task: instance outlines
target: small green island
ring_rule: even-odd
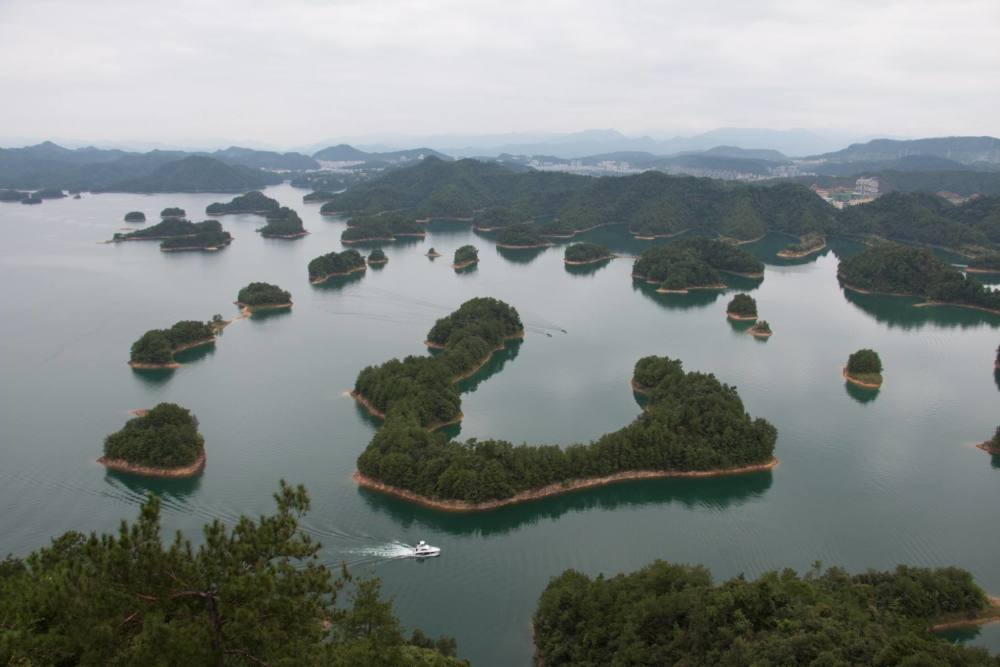
[[[798,243],[790,244],[777,253],[777,256],[784,259],[801,259],[822,251],[826,246],[826,239],[825,235],[819,232],[812,232],[802,236]]]
[[[843,370],[843,376],[848,382],[867,389],[879,389],[883,382],[882,372],[883,368],[881,360],[877,352],[870,349],[860,349],[850,355],[846,365]]]
[[[614,254],[605,246],[599,244],[587,242],[579,242],[566,246],[564,253],[564,263],[567,265],[585,265],[603,262],[614,258]]]
[[[364,256],[356,250],[349,249],[341,252],[334,251],[315,258],[309,262],[308,271],[310,282],[314,284],[319,284],[335,276],[344,276],[356,272],[365,271],[367,267]]]
[[[423,238],[426,234],[425,228],[413,219],[398,213],[391,213],[369,216],[356,216],[349,219],[347,223],[348,227],[341,233],[341,242],[345,244],[373,242],[390,242],[400,238],[410,237]]]
[[[546,240],[532,225],[525,223],[517,223],[500,228],[496,238],[496,246],[505,249],[520,249],[543,248],[553,244]]]
[[[732,298],[727,306],[726,314],[729,319],[737,321],[756,321],[758,313],[755,299],[747,294],[743,293],[739,293]]]
[[[440,254],[434,247],[431,247],[425,254],[427,257],[433,259],[441,256],[441,252]]]
[[[261,310],[289,308],[293,305],[290,293],[273,284],[261,282],[251,282],[240,290],[235,303],[248,315],[256,311]]]
[[[977,445],[977,447],[993,455],[1000,455],[1000,426],[998,426],[992,438]]]
[[[762,263],[747,251],[722,241],[700,237],[696,237],[662,245],[654,246],[644,251],[635,261],[632,272],[633,278],[658,286],[657,292],[683,294],[696,289],[726,289],[719,272],[726,272],[752,278],[762,277],[764,268]]]
[[[367,262],[368,266],[385,265],[389,260],[385,253],[382,249],[377,247],[371,250],[367,258]]]
[[[478,254],[478,250],[475,246],[469,245],[465,245],[458,248],[454,253],[453,268],[459,270],[472,266],[478,263],[479,259]]]
[[[752,580],[741,575],[717,585],[705,566],[674,564],[659,560],[633,573],[593,577],[570,568],[551,580],[541,594],[532,623],[536,665],[551,667],[575,665],[811,665],[815,666],[882,665],[986,667],[997,663],[985,650],[954,644],[934,636],[933,631],[983,623],[996,618],[1000,610],[968,572],[955,567],[923,568],[900,565],[893,571],[852,574],[842,568],[821,569],[819,562],[804,576],[789,569],[767,572]]]
[[[748,329],[747,333],[755,338],[764,339],[770,338],[773,332],[769,324],[766,320],[757,320],[755,324]]]
[[[130,211],[125,214],[124,219],[125,222],[145,222],[146,218],[145,214],[141,211]]]
[[[916,306],[950,305],[980,310],[1000,315],[1000,290],[992,289],[969,277],[950,265],[938,259],[927,249],[887,242],[879,244],[840,262],[838,269],[838,278],[845,289],[865,294],[881,294],[893,296],[912,296],[925,299]]]
[[[265,195],[259,191],[252,191],[235,197],[229,203],[216,202],[206,206],[206,214],[213,216],[232,214],[254,214],[263,215],[279,210],[279,201]]]
[[[291,239],[302,238],[310,233],[304,229],[303,223],[295,210],[287,207],[282,207],[266,213],[266,224],[256,230],[265,238],[272,238]]]
[[[145,332],[131,347],[129,366],[136,370],[151,369],[172,369],[180,366],[174,355],[181,351],[215,343],[217,335],[227,323],[223,320],[221,315],[216,315],[210,322],[192,321],[179,321],[168,329],[155,329]]]
[[[216,251],[231,244],[232,236],[221,228],[221,224],[215,220],[207,220],[197,224],[181,218],[167,218],[155,225],[130,232],[114,234],[112,241],[116,242],[133,241],[161,241],[160,250],[166,252],[189,251]]]
[[[97,461],[108,468],[142,475],[164,477],[188,477],[197,473],[203,468],[205,461],[204,441],[198,430],[198,421],[190,411],[174,403],[161,403],[151,409],[136,411],[137,416],[129,420],[122,429],[107,436],[104,445],[104,455]]]
[[[186,212],[183,208],[177,207],[168,207],[163,209],[160,214],[161,219],[176,218],[186,218]]]

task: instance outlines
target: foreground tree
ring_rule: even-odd
[[[178,533],[171,545],[164,546],[160,532],[160,501],[152,494],[143,505],[136,523],[123,522],[116,536],[69,532],[22,560],[9,558],[0,564],[0,660],[3,664],[168,665],[461,665],[458,661],[431,647],[421,632],[412,644],[406,641],[389,602],[380,600],[378,579],[354,580],[344,568],[336,577],[318,558],[320,545],[299,529],[298,520],[309,510],[309,498],[303,486],[293,487],[281,481],[276,514],[241,518],[231,530],[218,519],[204,527],[204,542],[196,549]],[[446,639],[429,643],[454,655],[454,643]],[[336,603],[344,588],[353,589],[350,605]]]

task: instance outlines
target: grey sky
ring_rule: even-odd
[[[10,138],[70,137],[96,141],[155,140],[179,145],[232,139],[287,147],[340,137],[581,130],[613,127],[630,134],[692,133],[723,126],[828,129],[854,133],[916,136],[1000,133],[1000,0],[814,1],[810,0],[584,1],[352,1],[286,0],[282,2],[163,0],[0,0],[0,134]]]

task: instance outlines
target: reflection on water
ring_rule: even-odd
[[[580,265],[576,265],[564,264],[564,270],[569,274],[577,276],[590,276],[607,267],[613,260],[609,258],[595,263]],[[620,260],[624,261],[628,260]]]
[[[265,321],[283,318],[292,314],[294,307],[289,307],[287,308],[275,308],[252,311],[251,316],[247,319],[252,322],[261,323]]]
[[[182,478],[165,478],[140,475],[115,470],[107,469],[105,475],[105,482],[112,485],[122,485],[134,494],[144,496],[149,493],[154,493],[163,498],[184,498],[197,492],[200,487],[204,469],[193,476]],[[206,460],[205,467],[211,465],[211,460]]]
[[[872,402],[878,397],[881,389],[870,389],[859,386],[845,379],[844,384],[847,394],[858,403],[865,404]]]
[[[755,322],[750,320],[734,320],[726,316],[726,321],[727,321],[734,334],[743,335],[749,335],[748,330],[754,326]]]
[[[185,364],[193,363],[199,361],[215,354],[216,350],[216,344],[214,343],[203,345],[176,353],[174,358],[178,363]]]
[[[546,248],[523,248],[513,249],[496,247],[496,253],[509,262],[516,264],[528,264],[536,259],[548,249]]]
[[[995,369],[994,372],[994,380],[996,385],[999,390],[1000,388],[1000,369]]]
[[[686,294],[664,293],[657,292],[657,286],[633,278],[633,289],[639,291],[645,296],[663,307],[672,310],[687,310],[706,307],[716,301],[722,293],[722,290],[694,290]]]
[[[320,283],[310,283],[313,288],[318,290],[337,291],[341,290],[346,286],[361,281],[365,273],[360,271],[341,276],[333,276]]]
[[[175,369],[143,369],[131,368],[133,377],[137,378],[145,384],[152,386],[162,385],[168,381],[174,373]]]
[[[492,511],[459,513],[443,512],[408,503],[392,496],[359,487],[357,492],[371,509],[390,515],[393,521],[405,528],[416,522],[453,535],[487,535],[502,534],[545,519],[554,520],[567,513],[594,510],[614,510],[619,508],[679,504],[685,507],[721,511],[763,496],[773,484],[773,475],[770,470],[746,475],[701,479],[660,479],[627,481],[596,488],[575,491],[549,498],[500,508]]]
[[[500,372],[508,362],[512,361],[517,357],[523,343],[523,339],[514,339],[507,342],[504,348],[495,352],[487,363],[473,375],[460,381],[458,387],[460,393],[474,393],[481,384]]]
[[[923,300],[916,297],[901,297],[859,293],[846,289],[842,289],[845,299],[860,310],[873,317],[879,322],[886,324],[890,327],[899,327],[903,329],[919,329],[928,324],[951,328],[957,327],[964,329],[983,325],[1000,326],[1000,316],[972,309],[957,307],[914,307]]]
[[[464,267],[454,269],[455,275],[468,275],[475,274],[478,270],[478,262]]]

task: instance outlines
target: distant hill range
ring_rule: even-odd
[[[930,158],[936,158],[949,164],[994,167],[1000,164],[1000,139],[986,136],[980,137],[961,136],[957,137],[943,137],[908,140],[877,139],[861,144],[853,144],[844,149],[807,158],[828,163],[839,163],[862,162],[879,163],[899,161],[907,159],[921,158],[931,164]]]
[[[351,162],[362,163],[368,166],[383,165],[396,165],[415,162],[431,156],[444,160],[451,160],[451,157],[435,150],[427,148],[421,148],[384,152],[367,152],[346,144],[339,144],[315,152],[312,157],[316,160],[327,162]]]

